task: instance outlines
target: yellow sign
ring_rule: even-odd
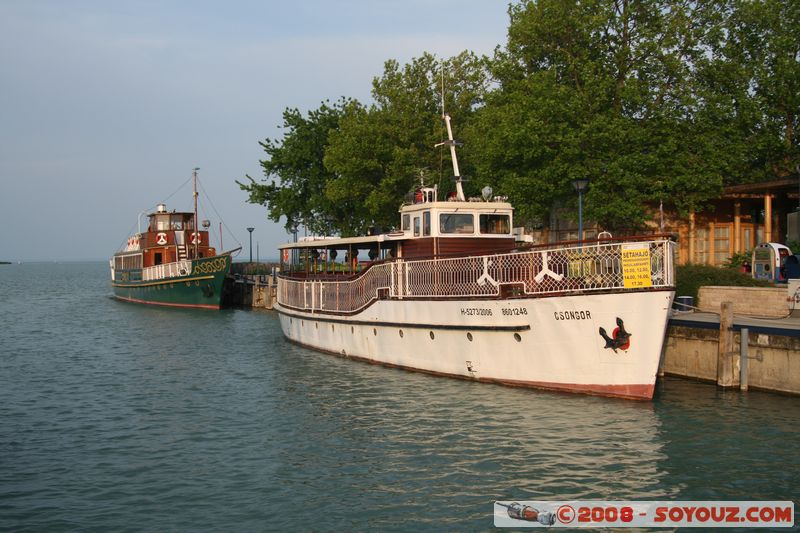
[[[647,243],[623,244],[622,253],[622,261],[624,285],[625,288],[643,288],[652,286],[651,267],[651,260],[649,246]]]

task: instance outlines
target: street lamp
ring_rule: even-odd
[[[579,221],[578,219],[579,227],[579,240],[583,242],[583,224],[582,203],[582,199],[583,193],[587,190],[589,183],[589,179],[576,179],[571,182],[572,187],[578,192],[579,198]]]
[[[252,263],[252,232],[253,232],[255,228],[253,227],[248,227],[246,228],[250,235],[250,263]]]

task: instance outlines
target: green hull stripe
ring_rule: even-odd
[[[201,276],[203,277],[180,278],[171,278],[170,280],[155,282],[132,282],[127,284],[121,283],[113,283],[112,281],[112,286],[117,287],[128,287],[132,288],[149,286],[178,283],[187,282],[198,280],[214,279],[214,276]]]

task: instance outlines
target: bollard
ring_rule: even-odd
[[[749,328],[741,328],[740,335],[740,391],[748,391],[748,355],[749,333]]]
[[[733,333],[732,329],[733,321],[733,306],[732,302],[722,302],[720,314],[720,328],[718,349],[717,370],[717,385],[723,387],[730,387],[734,385],[733,372]]]

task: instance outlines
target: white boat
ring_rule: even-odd
[[[351,238],[310,238],[281,246],[282,264],[275,307],[285,336],[291,341],[317,350],[359,360],[428,373],[480,381],[636,399],[652,399],[669,313],[674,294],[674,242],[665,237],[610,239],[519,248],[513,233],[513,207],[487,190],[482,199],[464,199],[449,119],[446,115],[457,190],[453,198],[439,202],[436,188],[419,188],[412,202],[400,208],[401,226],[398,232]],[[369,261],[357,260],[365,252]]]

